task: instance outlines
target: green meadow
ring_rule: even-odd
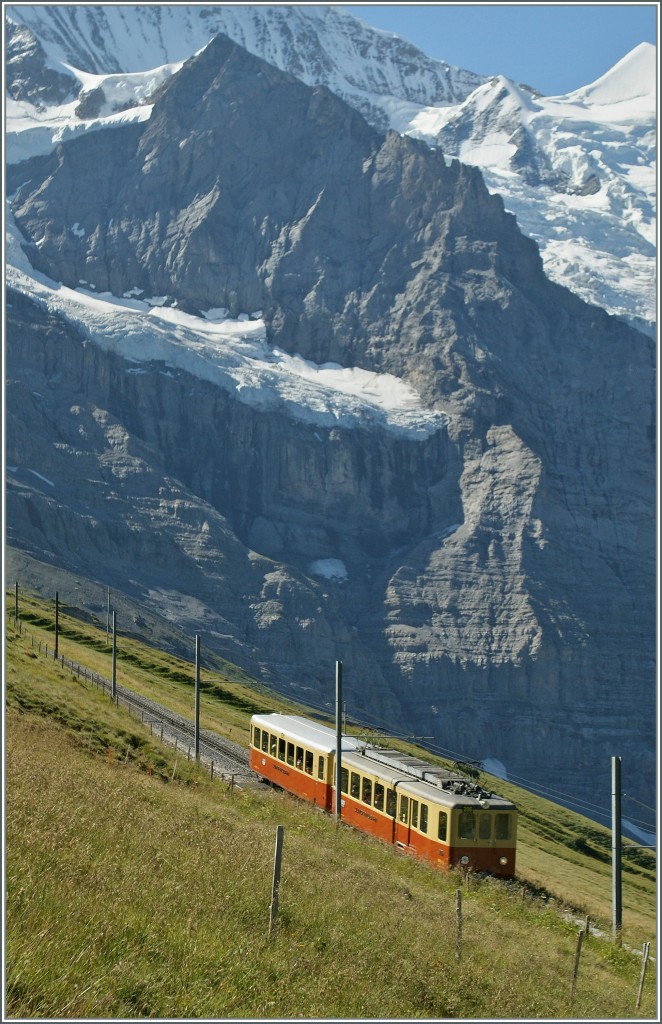
[[[449,1018],[656,1019],[656,880],[654,855],[624,845],[622,943],[612,940],[610,833],[589,820],[500,780],[489,780],[495,790],[514,799],[520,810],[517,880],[511,883],[446,874],[404,857],[288,795],[261,786],[232,789],[157,740],[148,729],[92,685],[44,653],[53,646],[53,603],[21,596],[21,633],[14,628],[13,601],[7,598],[5,744],[6,1017],[11,1018]],[[253,711],[306,710],[250,680],[233,665],[220,665],[202,672],[201,724],[246,745]],[[193,665],[134,639],[120,639],[117,655],[117,682],[193,718]],[[104,627],[60,612],[59,650],[65,657],[110,677],[112,659]],[[269,923],[276,826],[285,826],[278,923],[270,936]],[[644,942],[651,944],[640,1008],[636,1008]],[[578,934],[587,915],[595,931],[584,937],[577,962]]]

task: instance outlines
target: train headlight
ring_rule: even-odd
[[[467,855],[463,855],[460,859],[460,864],[465,865],[469,864],[469,858]]]
[[[504,866],[508,863],[508,859],[506,856],[502,856],[499,860],[499,864],[503,866]]]

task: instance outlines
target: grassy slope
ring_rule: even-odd
[[[460,880],[404,858],[288,797],[268,791],[231,793],[184,761],[178,762],[175,783],[170,782],[176,755],[150,738],[149,730],[31,646],[52,638],[49,605],[21,602],[31,637],[17,637],[10,622],[7,633],[6,804],[7,1012],[11,1016],[310,1017],[634,1017],[640,962],[630,951],[593,937],[585,944],[574,1001],[568,1001],[578,928],[556,909],[563,900],[608,928],[610,908],[610,865],[582,851],[578,839],[600,854],[604,831],[577,815],[499,782],[495,788],[514,796],[522,812],[517,875],[557,896],[555,903],[532,898],[532,890],[486,880],[463,889],[463,949],[461,963],[455,963],[455,899]],[[191,666],[132,641],[121,642],[117,680],[191,715]],[[250,710],[292,707],[284,699],[203,672],[202,725],[245,740]],[[624,940],[633,947],[653,938],[655,925],[654,875],[648,868],[624,876]],[[104,633],[61,615],[60,652],[109,676],[110,661]],[[286,825],[280,933],[270,942],[267,931],[275,827]],[[650,965],[640,1016],[655,1016],[654,982]]]

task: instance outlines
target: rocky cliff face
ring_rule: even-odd
[[[5,63],[7,92],[12,99],[31,103],[39,110],[43,104],[61,103],[71,99],[80,91],[80,84],[74,76],[50,67],[44,50],[34,33],[28,26],[17,25],[10,21],[6,24],[6,44]]]
[[[249,669],[325,703],[337,657],[344,662],[350,708],[424,734],[465,757],[497,757],[516,775],[608,806],[609,757],[622,752],[633,774],[627,790],[652,799],[654,783],[654,356],[652,342],[545,279],[537,249],[485,187],[479,173],[394,133],[380,134],[324,88],[310,89],[220,37],[164,86],[148,122],[72,140],[49,157],[21,164],[10,173],[14,213],[33,267],[57,281],[119,296],[138,291],[198,314],[215,307],[264,317],[269,343],[307,358],[397,374],[446,418],[422,438],[375,427],[326,428],[254,406],[206,382],[153,361],[131,364],[96,347],[94,338],[17,288],[8,308],[8,540],[22,549],[114,585],[185,626]],[[312,566],[331,557],[346,566],[347,578],[320,578]]]

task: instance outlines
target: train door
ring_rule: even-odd
[[[417,845],[417,830],[420,826],[421,806],[417,800],[400,792],[398,802],[398,812],[397,816],[398,826],[398,843],[402,848],[415,849]]]
[[[411,806],[412,801],[406,794],[398,793],[397,830],[397,845],[402,848],[406,848],[410,846],[411,831],[410,818]]]

